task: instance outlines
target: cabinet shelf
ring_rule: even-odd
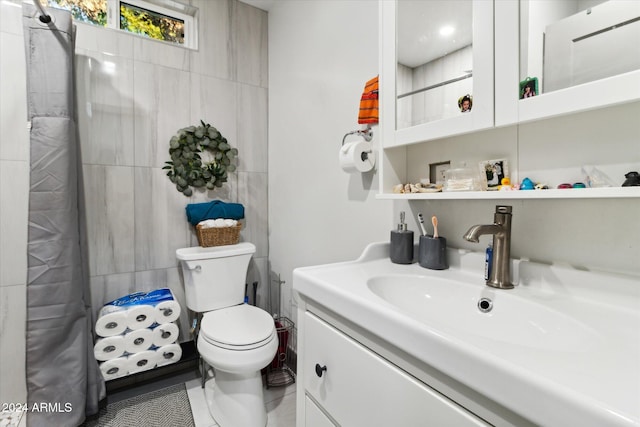
[[[511,177],[534,175],[548,182],[576,182],[571,179],[583,165],[592,165],[609,169],[612,177],[630,170],[638,170],[638,140],[637,113],[640,108],[640,92],[629,88],[637,88],[640,81],[640,68],[543,93],[531,98],[520,99],[519,83],[525,75],[544,77],[544,28],[567,13],[559,8],[550,8],[543,14],[526,1],[470,1],[473,35],[471,46],[473,77],[473,111],[465,114],[444,115],[444,111],[451,106],[462,92],[447,96],[448,105],[428,104],[430,117],[443,117],[404,127],[398,124],[416,123],[411,114],[399,121],[400,113],[422,113],[428,105],[422,101],[405,106],[414,99],[409,98],[399,107],[396,96],[401,88],[413,88],[413,75],[398,66],[398,1],[380,1],[380,97],[379,150],[380,192],[375,198],[393,200],[513,200],[546,199],[611,199],[640,198],[640,187],[524,191],[504,192],[499,191],[395,194],[390,189],[400,183],[415,182],[422,177],[430,176],[430,164],[449,161],[453,164],[482,159],[505,158],[509,163]],[[629,2],[632,10],[620,9],[622,22],[639,14],[640,2]],[[421,2],[432,7],[446,1]],[[466,67],[457,67],[455,73],[446,76],[454,76]],[[423,80],[415,80],[416,87],[421,87]],[[521,29],[522,21],[528,24]],[[554,156],[550,163],[547,156]]]
[[[611,188],[567,189],[532,190],[510,191],[480,191],[458,192],[420,193],[405,194],[385,193],[380,193],[376,195],[376,199],[405,200],[505,200],[510,199],[515,200],[520,199],[524,200],[529,199],[578,199],[601,198],[640,198],[640,187],[613,187]]]

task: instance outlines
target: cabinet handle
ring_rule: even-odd
[[[321,366],[318,364],[316,364],[315,367],[315,371],[318,377],[322,377],[324,371],[327,371],[327,367],[325,366]]]

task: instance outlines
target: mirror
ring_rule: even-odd
[[[608,1],[596,0],[520,0],[520,99],[560,90],[577,85],[607,78],[640,69],[640,1],[612,0]]]
[[[456,116],[473,110],[473,23],[472,0],[397,0],[396,40],[396,60],[397,64],[396,77],[396,129],[401,129]]]

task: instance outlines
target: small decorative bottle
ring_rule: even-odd
[[[410,264],[413,262],[414,232],[407,229],[407,225],[405,222],[405,212],[400,212],[400,221],[397,230],[392,230],[390,234],[390,259],[393,263],[402,264]]]

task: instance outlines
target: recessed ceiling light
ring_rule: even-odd
[[[455,28],[451,26],[447,25],[440,28],[439,32],[441,36],[445,36],[443,37],[449,36],[455,32]]]

